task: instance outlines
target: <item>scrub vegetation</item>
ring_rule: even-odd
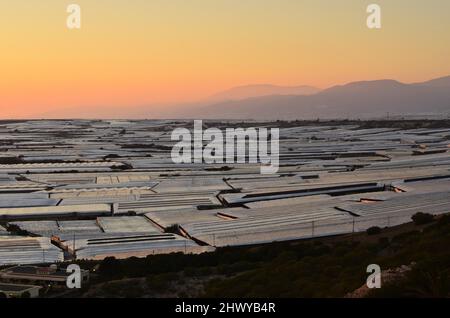
[[[383,271],[407,265],[412,269],[398,279],[383,284],[381,289],[372,290],[363,297],[450,297],[450,215],[437,217],[428,224],[418,224],[410,223],[391,228],[387,228],[377,234],[368,235],[367,233],[301,241],[275,243],[257,246],[219,248],[215,252],[196,255],[185,255],[180,253],[164,255],[151,255],[143,259],[133,258],[122,260],[108,258],[99,263],[91,262],[81,262],[84,268],[97,266],[97,276],[93,278],[90,286],[80,291],[78,296],[101,297],[298,297],[343,297],[364,285],[368,276],[366,269],[369,264],[379,264]]]

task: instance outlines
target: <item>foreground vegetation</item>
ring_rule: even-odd
[[[133,258],[122,260],[107,258],[99,264],[91,262],[83,262],[83,268],[97,266],[97,276],[93,278],[91,286],[70,296],[103,297],[342,297],[364,285],[368,275],[365,270],[369,264],[379,264],[382,270],[413,264],[412,269],[399,279],[382,284],[382,288],[368,293],[367,297],[450,297],[450,216],[442,216],[435,220],[422,225],[421,222],[411,223],[388,229],[381,229],[381,233],[362,233],[352,236],[344,236],[304,241],[278,243],[249,247],[221,248],[215,252],[198,255],[171,254],[167,255],[152,255],[143,259]]]

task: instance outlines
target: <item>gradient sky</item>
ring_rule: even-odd
[[[391,78],[406,82],[421,81],[450,74],[450,0],[371,0],[172,0],[0,0],[0,118],[38,117],[55,113],[64,114],[65,109],[105,108],[111,106],[122,108],[136,106],[194,101],[231,87],[240,85],[264,83],[283,85],[311,85],[323,88],[356,80]],[[383,29],[370,31],[365,24],[367,16],[365,9],[369,3],[379,3],[382,9]],[[67,30],[66,25],[66,6],[71,3],[78,3],[82,9],[82,30]]]

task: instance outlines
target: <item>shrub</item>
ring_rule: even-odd
[[[181,235],[180,228],[178,224],[173,224],[169,226],[164,229],[164,232],[167,233],[171,233]]]
[[[418,212],[412,216],[412,219],[415,225],[420,225],[427,224],[433,221],[434,217],[433,215],[426,213]]]
[[[21,295],[21,298],[31,298],[31,294],[27,291],[25,292]]]
[[[367,232],[368,235],[375,235],[380,234],[382,230],[381,229],[381,228],[377,226],[373,226],[373,227],[368,228],[366,232]]]
[[[102,261],[101,262],[99,268],[99,272],[105,277],[109,279],[119,277],[121,277],[122,272],[122,268],[120,260],[118,260],[114,257],[107,257]]]

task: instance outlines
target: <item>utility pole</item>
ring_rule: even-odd
[[[76,240],[75,235],[76,235],[74,231],[73,236],[73,254],[72,256],[74,261],[76,258]]]
[[[354,238],[355,226],[355,217],[353,217],[352,220],[352,229],[351,240],[353,243]]]

